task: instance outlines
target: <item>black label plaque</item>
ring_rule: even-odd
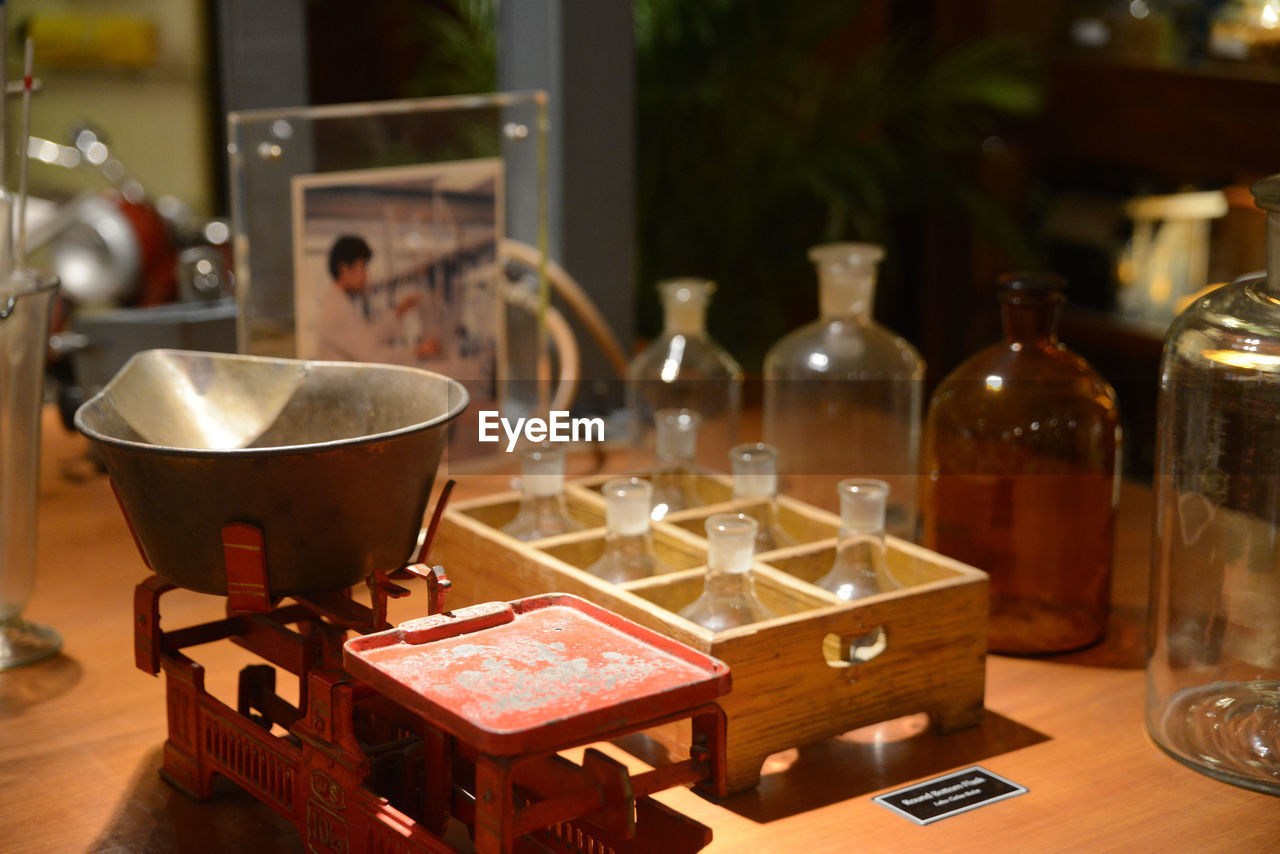
[[[874,801],[922,825],[999,800],[1028,792],[1026,788],[977,766],[966,769],[875,797]]]

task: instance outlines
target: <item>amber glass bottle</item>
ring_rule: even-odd
[[[1067,651],[1096,643],[1105,634],[1119,468],[1120,429],[1115,391],[1085,361],[1056,340],[1056,326],[1064,299],[1065,281],[1051,273],[1014,273],[1001,278],[999,291],[1005,340],[973,356],[953,371],[934,392],[926,421],[922,459],[924,473],[923,540],[927,546],[990,573],[989,649],[998,652],[1031,654]]]

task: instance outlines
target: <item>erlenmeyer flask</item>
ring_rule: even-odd
[[[563,447],[552,443],[544,443],[522,449],[520,484],[522,495],[516,517],[501,528],[503,532],[522,541],[530,541],[578,530],[583,527],[567,511],[563,489],[565,459]]]
[[[756,537],[756,553],[764,552],[796,544],[794,539],[783,528],[779,520],[777,501],[777,449],[765,443],[749,443],[736,446],[730,451],[734,498],[753,498],[762,502],[761,507],[751,513],[758,523]]]
[[[650,519],[652,488],[647,481],[633,477],[611,479],[604,484],[603,491],[606,503],[606,521],[607,531],[604,554],[587,568],[587,572],[612,583],[620,583],[646,577],[670,570],[654,555]]]
[[[679,612],[680,616],[715,632],[774,618],[775,614],[759,600],[755,592],[752,565],[757,524],[754,519],[743,514],[713,514],[705,523],[708,547],[708,565],[700,597]]]
[[[838,484],[841,513],[841,525],[838,536],[837,553],[831,569],[814,583],[843,600],[851,600],[896,589],[902,586],[888,573],[885,540],[885,510],[890,488],[886,482],[874,479],[845,479]]]
[[[662,409],[655,414],[655,467],[652,474],[652,519],[660,520],[669,514],[697,506],[698,501],[690,485],[697,469],[694,461],[701,418],[697,413],[687,409]]]

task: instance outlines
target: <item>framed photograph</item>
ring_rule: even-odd
[[[398,364],[435,371],[462,381],[471,395],[471,404],[450,433],[449,457],[455,460],[482,453],[474,420],[478,411],[498,409],[505,353],[504,306],[496,243],[503,232],[503,160],[497,157],[350,171],[294,175],[291,182],[296,353],[299,358]]]

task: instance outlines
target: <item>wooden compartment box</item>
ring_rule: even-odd
[[[731,792],[757,785],[763,762],[772,753],[828,738],[852,729],[919,712],[928,712],[933,729],[945,732],[977,723],[983,711],[988,577],[979,570],[899,539],[888,537],[888,569],[905,587],[847,603],[812,584],[833,562],[839,516],[781,495],[778,500],[780,522],[799,544],[758,555],[754,572],[758,595],[779,617],[716,634],[676,614],[700,594],[706,556],[703,522],[711,513],[755,511],[761,502],[732,498],[727,478],[706,475],[697,493],[724,501],[676,513],[653,525],[655,553],[672,569],[663,574],[615,586],[583,571],[604,549],[602,477],[575,481],[565,486],[569,511],[589,528],[525,544],[498,530],[515,515],[520,495],[511,492],[453,504],[445,514],[433,548],[432,560],[444,565],[454,585],[452,601],[460,605],[551,592],[574,593],[723,660],[732,668],[733,690],[721,703],[728,717],[728,781]],[[649,733],[672,748],[688,750],[688,727]]]

